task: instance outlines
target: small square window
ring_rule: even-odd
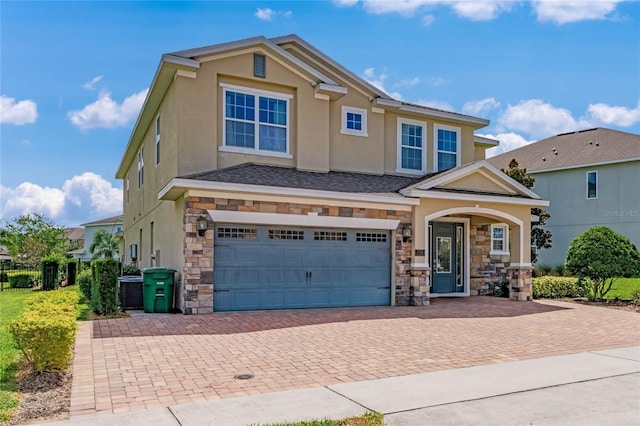
[[[343,106],[342,109],[342,120],[341,133],[344,134],[364,137],[368,136],[367,131],[367,110],[358,108]]]
[[[508,243],[508,226],[505,224],[495,224],[491,226],[491,247],[490,254],[509,254]]]

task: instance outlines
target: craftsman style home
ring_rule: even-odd
[[[188,315],[214,311],[379,305],[426,306],[432,297],[484,295],[496,281],[509,280],[512,300],[531,300],[530,208],[549,204],[484,160],[486,150],[499,142],[473,135],[475,131],[488,125],[488,120],[402,102],[379,90],[295,35],[272,38],[259,37],[163,55],[117,171],[124,187],[124,237],[128,260],[142,267],[157,266],[176,268],[176,307]]]

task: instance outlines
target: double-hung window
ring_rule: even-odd
[[[426,172],[426,123],[419,121],[407,119],[398,119],[397,139],[398,147],[397,171],[409,173],[421,174]]]
[[[367,110],[363,109],[345,106],[342,106],[342,118],[341,133],[344,134],[367,137]]]
[[[224,118],[223,145],[220,150],[225,151],[238,152],[262,155],[284,156],[289,157],[289,102],[292,97],[289,95],[222,84],[224,94],[223,103]]]
[[[587,191],[587,199],[597,199],[597,186],[598,180],[597,171],[590,171],[586,173]]]
[[[491,227],[491,247],[490,254],[509,254],[508,243],[508,226],[505,224],[492,224]]]
[[[460,165],[460,137],[461,133],[460,128],[436,124],[434,127],[434,148],[435,146],[434,167],[434,171],[443,171]]]

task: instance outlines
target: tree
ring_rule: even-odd
[[[539,208],[531,208],[531,215],[538,217],[538,222],[531,222],[531,240],[532,244],[531,253],[531,262],[535,263],[537,259],[537,250],[551,248],[552,238],[551,232],[543,228],[551,216],[545,209]],[[503,169],[500,170],[527,188],[531,189],[534,185],[535,179],[527,173],[527,169],[519,168],[516,159],[511,159],[507,170]]]
[[[640,253],[633,243],[626,237],[604,226],[597,226],[586,231],[573,239],[569,246],[566,263],[567,270],[589,285],[590,289],[589,299],[597,300],[601,299],[606,295],[617,278],[626,277],[640,273]]]
[[[114,254],[118,253],[119,247],[119,243],[112,233],[104,229],[101,229],[97,231],[89,248],[91,254],[93,259],[102,258],[113,258]]]
[[[0,231],[0,244],[7,247],[12,257],[31,262],[40,261],[41,258],[54,255],[64,255],[67,243],[66,234],[66,229],[58,226],[41,214],[27,214],[18,217],[7,223],[6,228]]]

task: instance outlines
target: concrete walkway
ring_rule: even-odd
[[[52,423],[48,425],[90,425],[94,426],[133,425],[243,425],[288,422],[322,418],[338,419],[361,414],[369,410],[385,414],[385,425],[599,425],[608,424],[636,426],[640,424],[640,345],[622,348],[602,350],[477,366],[295,390],[184,404],[116,414],[98,414],[77,416],[68,421]]]

